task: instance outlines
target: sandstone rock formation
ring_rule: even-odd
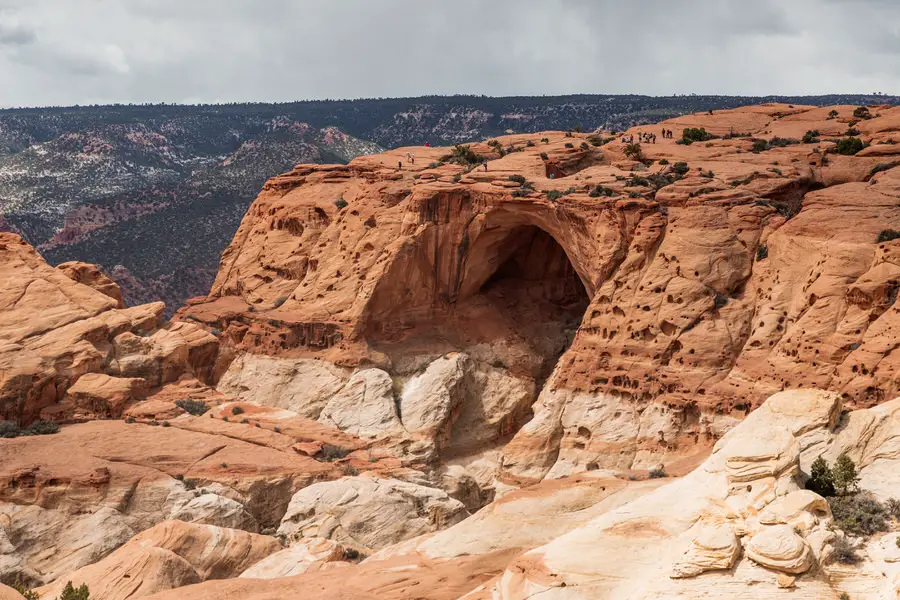
[[[338,562],[345,559],[345,548],[332,540],[320,538],[311,538],[306,541],[294,544],[288,548],[275,553],[257,563],[242,573],[239,577],[254,579],[271,579],[287,577],[301,574],[317,567]]]
[[[121,290],[116,283],[102,272],[99,269],[96,265],[74,261],[59,264],[56,268],[62,272],[68,277],[74,281],[88,286],[98,291],[111,298],[117,302],[117,308],[125,308]]]
[[[462,520],[468,515],[462,503],[449,497],[442,491],[416,484],[393,479],[384,479],[376,476],[345,477],[336,481],[315,484],[302,489],[294,495],[277,531],[291,542],[302,541],[306,538],[325,538],[366,549],[375,549],[445,528]]]
[[[91,592],[91,597],[104,600],[121,600],[145,596],[161,591],[201,582],[210,579],[234,578],[247,568],[282,548],[274,538],[206,525],[191,525],[177,521],[167,521],[143,532],[102,560],[68,574],[55,583],[38,589],[38,593],[49,598],[57,597],[67,582],[71,581],[75,587],[86,584]]]
[[[515,434],[496,467],[504,483],[520,484],[596,468],[642,468],[701,455],[767,396],[788,387],[819,386],[839,390],[850,406],[872,406],[900,392],[890,355],[896,281],[895,242],[877,242],[881,230],[899,227],[897,172],[889,154],[898,108],[872,107],[872,119],[856,122],[853,107],[815,107],[772,104],[682,117],[625,132],[672,130],[675,138],[641,144],[643,163],[626,154],[622,136],[609,143],[587,135],[549,132],[501,137],[469,148],[488,159],[486,171],[452,163],[449,148],[416,148],[416,164],[405,162],[406,148],[352,161],[347,167],[303,165],[267,183],[226,252],[210,296],[192,300],[179,315],[219,330],[226,355],[237,355],[222,383],[273,406],[298,406],[315,418],[358,367],[382,369],[397,385],[393,396],[406,434],[390,418],[376,435],[414,434],[404,450],[421,461],[478,460],[487,448],[504,444]],[[428,411],[437,420],[421,428],[403,413],[405,384],[430,373],[427,364],[453,351],[470,357],[472,373]],[[855,156],[837,155],[835,141],[855,125],[869,148]],[[716,138],[688,145],[676,144],[684,130],[699,126]],[[300,393],[308,364],[315,364],[311,394]],[[259,370],[262,363],[279,366],[284,375]],[[340,426],[360,429],[344,416]]]

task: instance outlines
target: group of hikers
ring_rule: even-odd
[[[651,144],[655,144],[657,138],[656,134],[648,133],[637,132],[636,136],[639,143],[641,142]],[[626,144],[631,144],[635,143],[635,134],[630,134],[622,137],[622,142]]]
[[[634,144],[636,138],[639,143],[644,143],[655,144],[658,136],[654,133],[642,132],[639,131],[635,134],[622,135],[621,141],[626,144]],[[662,130],[662,135],[663,139],[672,139],[674,135],[672,130],[668,130],[664,128]]]

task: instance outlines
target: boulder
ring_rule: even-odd
[[[92,288],[116,301],[118,308],[125,308],[122,293],[120,287],[111,279],[100,270],[96,265],[75,261],[58,264],[55,268],[74,281]]]
[[[398,417],[393,388],[393,382],[389,374],[379,369],[366,369],[353,374],[344,387],[327,402],[318,419],[322,423],[328,424],[354,435],[362,437],[384,435],[390,433],[405,433]]]
[[[363,475],[356,477],[346,477],[336,481],[319,483],[304,488],[293,496],[278,531],[293,543],[310,538],[323,538],[363,548],[377,549],[414,537],[446,528],[469,516],[462,503],[449,497],[443,491],[394,479],[386,479],[375,476]]]
[[[784,525],[775,525],[764,528],[750,539],[746,548],[747,557],[760,565],[774,570],[796,575],[804,573],[810,569],[813,563],[813,555],[808,545],[801,536],[796,533],[791,526]]]

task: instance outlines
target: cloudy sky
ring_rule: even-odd
[[[900,0],[456,0],[449,2],[430,0],[0,0],[0,106],[56,105],[119,102],[178,102],[265,101],[467,93],[494,95],[590,93],[699,94],[745,94],[900,93]]]

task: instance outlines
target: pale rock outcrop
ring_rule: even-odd
[[[178,521],[167,521],[143,532],[99,562],[67,574],[54,583],[37,589],[38,594],[51,598],[56,597],[69,580],[76,586],[87,584],[91,592],[91,597],[100,600],[123,600],[212,579],[234,578],[247,568],[282,548],[274,538],[207,525],[189,524]]]
[[[467,393],[467,373],[471,366],[471,359],[466,354],[454,353],[438,359],[428,365],[424,372],[411,378],[404,386],[399,401],[400,417],[405,428],[412,434],[433,438],[438,447],[445,445],[449,438],[449,426],[457,415],[457,410]]]
[[[357,477],[346,477],[336,481],[314,484],[299,491],[293,497],[277,532],[287,537],[292,543],[309,538],[324,538],[364,548],[382,548],[409,538],[443,529],[464,519],[468,514],[462,503],[451,498],[444,491],[394,479],[386,479],[365,474]]]
[[[240,574],[240,578],[263,579],[273,579],[298,575],[325,564],[344,560],[345,548],[333,540],[318,538],[310,538],[297,543],[288,548],[275,553],[269,556]]]
[[[344,387],[347,377],[343,370],[325,361],[306,359],[287,359],[245,354],[236,358],[218,384],[217,389],[245,400],[268,406],[287,409],[307,418],[317,419],[329,400]]]
[[[405,432],[398,416],[394,397],[393,382],[389,374],[379,369],[366,369],[353,374],[342,389],[330,399],[323,409],[318,420],[323,423],[334,426],[353,435],[364,437],[382,436],[390,433],[403,435]]]
[[[190,523],[207,524],[225,528],[238,529],[254,532],[258,531],[259,526],[256,520],[239,501],[213,493],[203,493],[198,491],[196,495],[191,492],[179,494],[178,498],[172,501],[172,506],[167,516],[168,520],[176,520]]]
[[[706,571],[730,569],[736,561],[741,551],[739,539],[733,528],[730,524],[709,524],[701,522],[695,527],[696,531],[691,540],[689,548],[685,552],[684,557],[673,565],[672,578],[694,577]]]
[[[824,498],[800,488],[802,453],[858,452],[860,447],[868,447],[871,438],[852,438],[843,433],[848,422],[868,420],[851,412],[837,428],[842,405],[838,394],[809,390],[778,393],[719,441],[710,457],[689,475],[609,512],[533,551],[513,563],[493,589],[495,597],[504,600],[540,597],[609,600],[625,596],[635,600],[690,597],[738,598],[749,581],[755,582],[754,599],[778,598],[792,588],[798,598],[837,598],[841,587],[834,588],[824,579],[804,574],[817,569],[831,570],[827,560],[832,539],[831,516]],[[853,589],[854,582],[844,579],[838,585]],[[871,461],[861,461],[863,474]],[[603,556],[617,556],[616,560],[603,560]]]
[[[746,547],[746,556],[761,566],[791,574],[802,574],[809,570],[813,563],[813,555],[806,541],[788,525],[774,525],[762,529],[749,540]]]

